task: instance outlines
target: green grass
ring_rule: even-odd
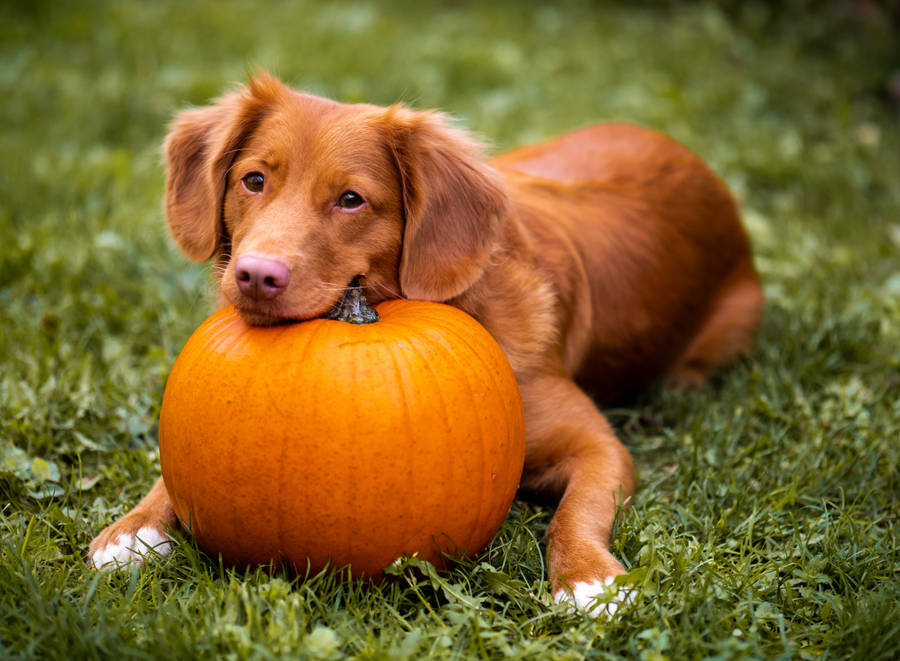
[[[900,471],[900,109],[887,90],[900,60],[885,21],[842,16],[842,3],[488,2],[430,3],[306,2],[3,3],[0,9],[0,497],[0,658],[535,658],[890,658],[900,646]],[[85,568],[85,549],[92,536],[139,500],[159,473],[155,423],[167,371],[189,333],[212,310],[207,267],[189,264],[171,244],[161,209],[163,175],[158,148],[175,109],[205,102],[258,66],[268,68],[294,85],[342,100],[441,107],[502,149],[599,120],[630,120],[669,132],[710,161],[740,197],[769,301],[756,352],[702,390],[684,392],[655,389],[609,416],[635,456],[642,487],[618,525],[614,548],[642,588],[635,603],[613,621],[593,621],[551,605],[543,568],[543,535],[553,508],[519,501],[484,555],[442,576],[424,569],[372,587],[324,574],[303,582],[277,571],[238,572],[218,565],[183,538],[174,555],[141,571],[99,574]]]

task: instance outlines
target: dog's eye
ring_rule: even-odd
[[[242,178],[243,187],[249,192],[254,193],[261,193],[264,187],[264,176],[259,172],[252,172]]]
[[[358,208],[364,204],[364,199],[360,195],[353,191],[346,191],[338,198],[338,206],[344,209],[350,210]]]

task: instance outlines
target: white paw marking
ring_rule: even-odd
[[[554,595],[554,600],[558,603],[567,603],[572,604],[569,610],[570,614],[578,610],[583,611],[593,618],[602,615],[609,617],[614,616],[620,606],[630,603],[634,600],[635,590],[633,586],[622,586],[617,588],[614,584],[614,577],[608,577],[602,581],[574,582],[571,593],[564,590],[557,591]]]
[[[135,535],[124,533],[119,535],[115,541],[94,552],[91,557],[91,565],[95,568],[104,570],[120,568],[135,564],[143,567],[146,559],[154,554],[165,556],[171,553],[173,545],[156,527],[146,526],[139,529]]]

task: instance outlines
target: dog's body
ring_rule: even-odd
[[[516,373],[525,406],[527,445],[523,487],[562,499],[548,531],[550,577],[554,596],[584,606],[624,569],[607,549],[616,509],[634,493],[635,479],[630,456],[578,381],[599,402],[609,402],[661,376],[677,384],[702,384],[708,372],[749,349],[761,314],[762,295],[745,234],[728,190],[692,153],[661,134],[627,125],[598,125],[482,162],[475,144],[438,114],[364,105],[345,105],[292,91],[268,76],[260,76],[246,89],[225,97],[214,106],[182,113],[167,141],[167,214],[176,242],[193,259],[215,258],[222,294],[253,324],[312,318],[328,312],[352,278],[361,274],[370,302],[399,297],[445,301],[474,315],[499,341]],[[164,541],[163,525],[177,524],[161,480],[129,515],[106,529],[91,545],[93,565],[132,560],[137,537]]]

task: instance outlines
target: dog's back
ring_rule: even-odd
[[[565,367],[601,401],[611,401],[640,387],[654,377],[667,374],[673,381],[684,381],[682,370],[691,365],[690,382],[749,348],[760,314],[762,298],[751,260],[750,246],[732,197],[722,182],[690,151],[664,134],[626,124],[600,124],[572,132],[555,140],[515,150],[492,159],[491,164],[504,171],[518,217],[535,239],[536,257],[551,274],[564,267],[568,274],[554,278],[561,306],[581,306],[585,309],[564,312],[571,318],[564,339]],[[717,352],[689,352],[694,340],[715,319],[721,339]],[[737,288],[745,293],[738,305],[731,294]],[[568,255],[554,260],[553,244]],[[728,299],[727,312],[719,310]]]

